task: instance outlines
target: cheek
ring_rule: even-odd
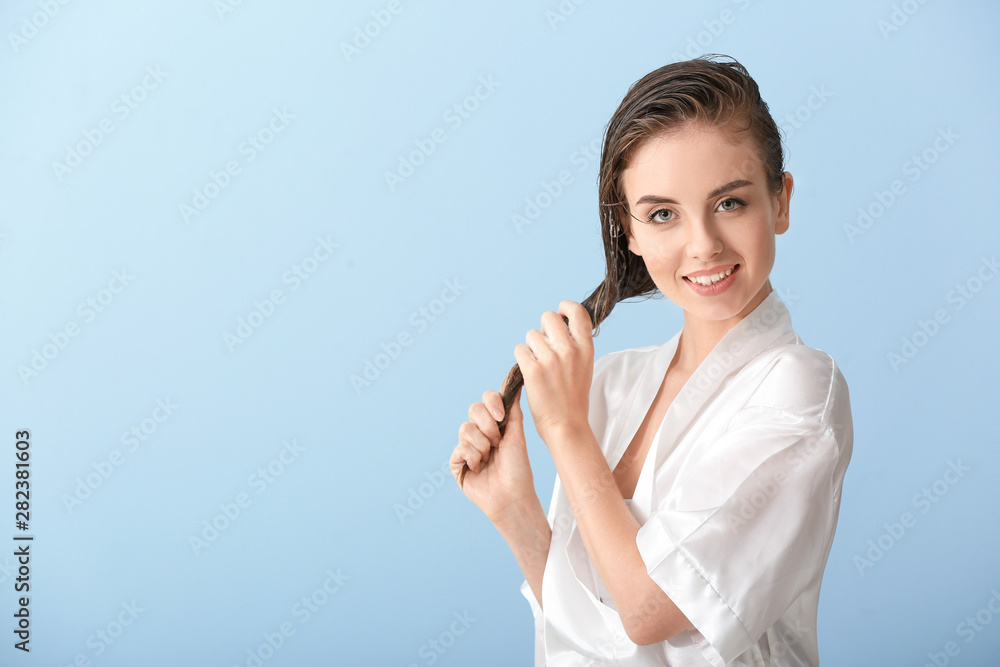
[[[775,239],[773,233],[766,233],[764,234],[758,234],[752,241],[752,246],[759,261],[773,261],[775,254]]]
[[[663,237],[647,241],[644,257],[647,269],[657,276],[668,277],[681,269],[682,255],[676,243],[672,243],[667,239]]]
[[[747,262],[754,261],[759,264],[773,259],[775,252],[775,238],[769,227],[767,219],[748,221],[748,224],[734,230],[728,241],[729,245],[744,255]]]

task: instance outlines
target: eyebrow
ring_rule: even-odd
[[[710,193],[707,198],[709,200],[731,191],[737,189],[754,184],[746,180],[736,180],[717,188]],[[636,206],[648,203],[663,203],[678,204],[678,202],[670,198],[650,194],[642,196],[636,203]]]

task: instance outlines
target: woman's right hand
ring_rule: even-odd
[[[450,470],[457,481],[464,464],[470,466],[464,477],[462,489],[466,496],[484,512],[492,522],[502,518],[504,511],[520,503],[537,499],[527,452],[523,424],[523,414],[520,407],[520,389],[511,407],[504,434],[501,439],[498,423],[503,418],[504,410],[501,393],[490,390],[484,393],[482,402],[472,403],[468,412],[470,421],[463,423],[459,430],[459,443],[453,451],[449,461]]]

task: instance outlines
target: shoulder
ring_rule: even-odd
[[[757,356],[741,370],[750,386],[745,403],[733,415],[727,425],[727,432],[747,429],[763,434],[776,446],[783,442],[796,441],[801,442],[802,453],[789,453],[788,462],[796,463],[806,458],[818,464],[833,466],[833,479],[841,481],[853,451],[853,422],[847,382],[832,356],[819,349],[796,342],[776,346]],[[826,452],[826,456],[807,456],[819,452]]]
[[[745,369],[758,378],[758,384],[744,407],[771,407],[795,414],[804,419],[830,425],[844,422],[850,418],[850,404],[847,382],[834,359],[827,352],[799,343],[790,343],[774,347],[758,357]]]

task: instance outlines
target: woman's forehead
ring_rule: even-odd
[[[639,146],[622,173],[622,184],[631,199],[649,193],[632,191],[637,189],[670,187],[676,190],[673,195],[687,193],[701,195],[709,192],[720,185],[736,180],[747,180],[755,183],[763,179],[764,167],[755,144],[748,134],[736,141],[727,133],[718,131],[688,130],[666,136],[659,135],[648,139]],[[667,192],[656,192],[664,196],[672,196]]]
[[[667,162],[682,159],[688,154],[695,152],[720,153],[737,159],[748,153],[757,153],[757,147],[752,135],[746,131],[734,131],[728,128],[719,128],[702,124],[687,124],[676,130],[666,133],[658,133],[640,141],[633,152],[626,169],[653,161]]]

